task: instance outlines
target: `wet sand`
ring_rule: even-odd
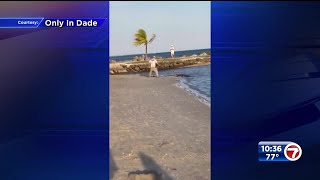
[[[150,78],[137,75],[117,75],[110,77],[110,179],[118,180],[127,179],[129,173],[146,170],[152,170],[162,175],[163,179],[201,180],[210,179],[210,108],[191,95],[174,85],[176,82],[176,77],[170,77]]]

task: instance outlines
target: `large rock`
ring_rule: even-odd
[[[133,60],[134,61],[140,61],[142,59],[137,56],[135,56]]]
[[[140,69],[139,66],[135,66],[134,69],[135,71],[139,72]]]
[[[129,72],[125,69],[120,69],[122,70],[118,70],[117,73],[127,73]]]
[[[119,65],[123,68],[128,68],[132,65],[128,64],[121,64]]]
[[[205,53],[202,53],[198,56],[207,56],[208,54],[204,52]]]

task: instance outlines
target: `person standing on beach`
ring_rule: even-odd
[[[149,77],[153,76],[152,75],[152,72],[155,72],[156,73],[156,77],[159,77],[157,67],[158,63],[156,59],[155,60],[155,56],[153,56],[153,57],[150,61],[149,59],[150,69]]]
[[[170,49],[171,57],[172,58],[174,58],[174,46],[172,44]]]

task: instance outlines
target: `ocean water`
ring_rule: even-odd
[[[181,51],[176,51],[175,54],[176,57],[180,57],[185,55],[186,56],[190,56],[194,54],[196,54],[198,55],[205,52],[205,53],[210,54],[211,50],[212,49],[199,49],[195,50],[191,50]],[[128,55],[120,56],[110,56],[110,60],[122,61],[126,60],[130,60],[134,59],[135,56],[139,56],[143,55],[143,53],[141,54]],[[169,52],[154,53],[148,54],[148,57],[157,56],[155,57],[169,58],[170,56],[170,52],[168,51]]]
[[[200,66],[181,68],[178,69],[164,70],[159,71],[159,76],[174,76],[177,74],[184,74],[189,76],[191,77],[180,77],[176,85],[191,94],[195,96],[202,102],[209,106],[211,106],[211,68],[210,64],[205,66]],[[148,75],[148,73],[143,73],[144,75]]]
[[[204,103],[209,106],[211,106],[211,77],[210,65],[205,66],[188,68],[184,68],[184,72],[182,72],[182,73],[190,75],[190,77],[182,77],[177,84],[178,87],[182,88],[198,98],[198,99]],[[181,70],[183,69],[178,69]]]

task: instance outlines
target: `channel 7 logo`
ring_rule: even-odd
[[[258,145],[259,161],[296,161],[301,158],[302,154],[302,148],[296,143],[288,141],[260,141]]]
[[[302,154],[302,150],[300,146],[298,144],[294,143],[291,143],[287,145],[284,150],[284,154],[286,158],[290,161],[295,161],[299,159],[300,159],[300,158]]]

